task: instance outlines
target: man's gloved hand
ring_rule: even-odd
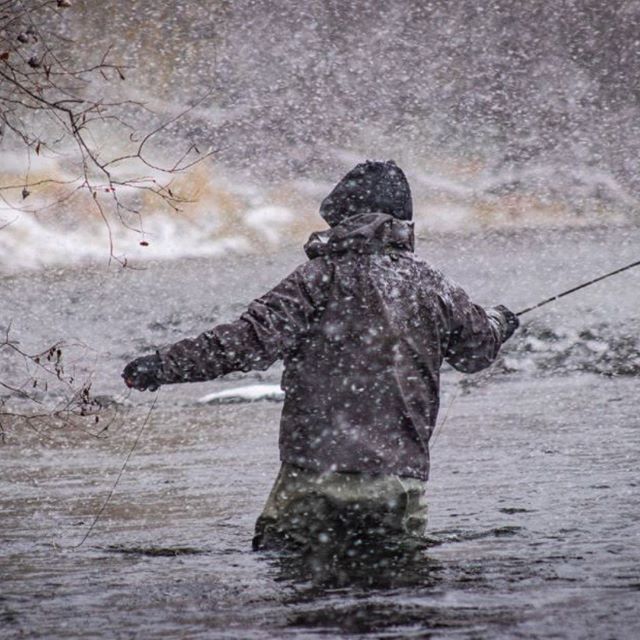
[[[504,321],[503,328],[503,342],[509,339],[513,334],[520,324],[518,317],[504,305],[499,305],[493,308],[493,309],[501,315]]]
[[[153,391],[157,390],[161,384],[161,377],[163,372],[161,359],[157,352],[155,354],[138,358],[126,365],[122,374],[126,385],[131,388],[134,388],[140,391],[148,390]]]

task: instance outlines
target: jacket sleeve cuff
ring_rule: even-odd
[[[498,329],[503,343],[511,337],[519,325],[519,321],[516,315],[506,307],[502,305],[495,306],[486,310],[489,321]]]

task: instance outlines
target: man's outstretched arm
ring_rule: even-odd
[[[449,298],[450,302],[450,328],[445,353],[446,361],[460,371],[467,373],[477,372],[487,367],[495,360],[503,343],[509,339],[519,325],[518,319],[509,309],[502,305],[487,309],[472,303],[467,294],[460,287],[452,287]]]
[[[126,385],[142,390],[154,389],[161,385],[182,382],[195,382],[213,379],[234,371],[264,370],[297,344],[300,338],[308,329],[316,314],[322,311],[325,291],[330,278],[326,277],[330,265],[321,260],[315,260],[301,266],[270,291],[250,304],[247,310],[235,322],[219,325],[193,339],[185,339],[161,349],[152,355],[136,359],[126,366],[123,375]]]

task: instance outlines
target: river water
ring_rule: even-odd
[[[0,637],[183,638],[640,638],[640,424],[638,420],[640,273],[630,271],[526,316],[524,325],[491,373],[464,378],[448,370],[443,375],[443,414],[450,405],[449,417],[433,443],[427,550],[390,561],[377,554],[356,563],[319,564],[313,559],[250,552],[252,529],[277,471],[278,402],[201,405],[196,400],[210,391],[256,382],[278,382],[279,369],[214,382],[163,388],[151,413],[153,394],[122,394],[118,375],[127,358],[237,315],[244,305],[304,259],[298,248],[266,256],[156,263],[138,271],[98,267],[27,274],[2,279],[2,321],[26,350],[35,350],[61,337],[88,345],[79,368],[91,361],[93,392],[111,400],[116,415],[103,439],[72,429],[28,429],[16,422],[6,424],[0,483]],[[419,242],[417,252],[460,281],[481,304],[502,302],[516,309],[638,258],[640,228],[616,226],[427,237]],[[136,438],[141,437],[116,490],[87,540],[77,548],[110,490]],[[20,376],[19,361],[0,359],[3,375]]]

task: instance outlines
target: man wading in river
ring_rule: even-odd
[[[411,191],[403,172],[392,161],[362,163],[347,174],[321,204],[320,212],[330,229],[312,234],[305,248],[309,260],[266,294],[252,303],[236,322],[218,325],[194,339],[184,340],[127,364],[123,374],[127,385],[143,391],[165,384],[211,380],[233,371],[264,370],[280,358],[285,362],[282,383],[285,396],[280,428],[281,469],[256,528],[254,548],[267,548],[352,541],[355,545],[379,540],[420,538],[426,527],[425,483],[429,472],[429,443],[439,408],[439,371],[444,359],[461,372],[476,372],[488,366],[519,324],[514,314],[502,306],[486,310],[472,303],[464,291],[414,255]]]

